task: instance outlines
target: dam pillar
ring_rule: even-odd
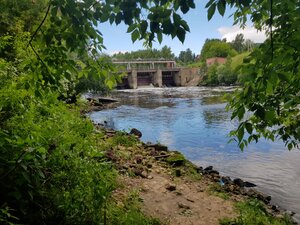
[[[157,87],[162,87],[162,71],[163,70],[159,69],[153,74],[153,85]]]
[[[137,89],[137,72],[136,70],[132,70],[131,73],[128,74],[128,85],[130,89]]]

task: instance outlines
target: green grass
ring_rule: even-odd
[[[209,194],[217,196],[225,200],[228,200],[229,198],[229,194],[224,192],[222,189],[222,188],[219,184],[215,183],[211,185],[210,184],[208,191]]]
[[[123,200],[122,204],[118,204],[117,202],[112,202],[108,205],[107,212],[107,224],[119,225],[158,225],[162,223],[158,220],[158,219],[147,216],[141,212],[140,205],[142,201],[137,191],[133,191],[127,195],[125,200]]]
[[[243,63],[243,59],[249,55],[251,53],[249,52],[244,52],[242,53],[237,55],[233,57],[232,58],[231,68],[234,70],[235,69],[240,65]]]
[[[255,199],[251,199],[244,202],[242,202],[236,203],[236,207],[239,213],[238,217],[233,219],[229,219],[227,218],[220,220],[220,224],[223,225],[277,225],[289,225],[294,224],[289,216],[284,216],[284,218],[275,218],[268,213],[265,209],[261,202]]]

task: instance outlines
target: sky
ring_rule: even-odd
[[[226,38],[228,42],[233,40],[238,33],[243,33],[245,39],[249,39],[260,44],[265,39],[265,35],[262,33],[257,33],[256,29],[250,26],[246,27],[246,29],[242,30],[237,26],[232,26],[234,18],[230,17],[232,10],[228,9],[223,17],[216,12],[213,18],[209,22],[207,19],[207,11],[205,8],[206,1],[195,1],[196,5],[196,9],[192,9],[186,14],[181,16],[188,22],[190,28],[190,32],[186,34],[186,38],[183,44],[176,38],[173,39],[165,35],[161,44],[157,43],[153,43],[153,48],[159,49],[166,45],[170,47],[173,53],[178,56],[180,52],[190,48],[195,55],[199,54],[206,39],[217,38],[221,39]],[[130,33],[126,33],[128,27],[122,23],[117,26],[109,23],[103,23],[98,26],[99,31],[103,34],[104,40],[104,44],[107,48],[103,52],[111,55],[118,52],[126,52],[135,51],[140,49],[144,49],[143,41],[137,41],[132,44]]]

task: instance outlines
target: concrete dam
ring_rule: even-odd
[[[118,65],[120,71],[126,75],[122,78],[122,83],[118,84],[118,88],[123,88],[136,89],[142,86],[168,87],[177,86],[197,86],[202,79],[202,77],[198,68],[189,68],[177,67],[175,61],[171,60],[141,60],[123,61],[113,61],[113,63]]]

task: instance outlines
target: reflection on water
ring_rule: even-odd
[[[230,113],[226,112],[225,107],[226,106],[221,95],[234,89],[230,87],[224,87],[222,88],[183,88],[153,89],[144,89],[121,91],[113,95],[120,100],[119,107],[105,111],[95,112],[90,114],[91,118],[96,122],[108,121],[115,129],[124,130],[128,131],[132,127],[139,129],[143,133],[142,140],[144,141],[159,142],[169,146],[172,149],[181,151],[190,160],[199,165],[205,166],[212,165],[225,174],[234,177],[238,177],[254,183],[258,185],[258,189],[263,191],[268,194],[272,195],[274,204],[278,204],[283,207],[296,212],[296,219],[300,220],[300,150],[295,150],[289,153],[280,142],[271,143],[263,140],[256,144],[251,144],[243,153],[238,149],[234,143],[227,144],[229,139],[227,135],[237,124],[230,120]]]

